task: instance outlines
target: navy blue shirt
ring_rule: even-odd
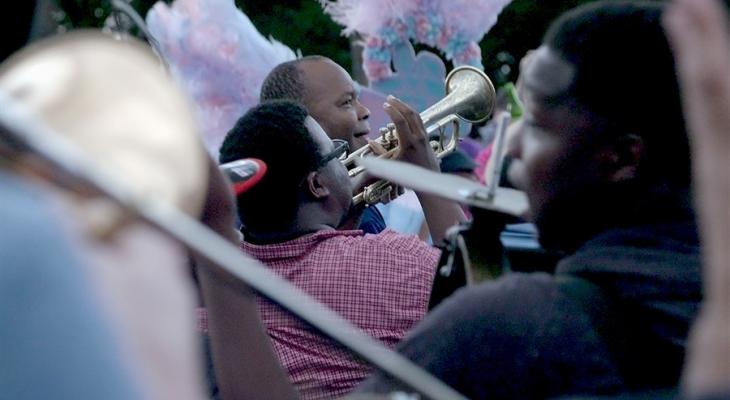
[[[386,224],[384,219],[382,215],[378,209],[374,206],[370,206],[365,209],[362,215],[362,219],[358,228],[366,233],[375,234],[379,233],[386,229]]]

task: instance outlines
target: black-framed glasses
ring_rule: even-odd
[[[348,155],[349,151],[349,146],[347,141],[340,139],[331,139],[334,145],[334,149],[330,152],[322,157],[320,161],[320,166],[324,166],[330,161],[334,159],[343,159]]]
[[[338,159],[343,160],[349,153],[349,145],[347,141],[340,139],[332,139],[334,147],[332,151],[322,156],[315,170],[318,170],[323,167],[333,159]],[[300,182],[300,187],[307,180],[305,175]]]

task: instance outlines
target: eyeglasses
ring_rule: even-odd
[[[323,167],[333,159],[338,159],[343,160],[349,153],[349,146],[347,141],[340,139],[332,139],[334,147],[332,151],[324,155],[316,166],[315,170],[318,170]],[[306,182],[306,176],[301,179],[300,186]]]
[[[326,165],[330,161],[334,159],[343,159],[348,155],[349,151],[349,146],[347,141],[340,139],[331,139],[334,145],[334,149],[330,152],[322,157],[319,164],[322,166]]]

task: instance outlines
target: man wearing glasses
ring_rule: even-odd
[[[328,154],[323,158],[322,163],[325,164],[334,159],[342,161],[346,158],[349,153],[350,149],[347,141],[340,139],[333,139],[330,141],[334,144],[334,149]]]
[[[370,128],[368,121],[370,112],[359,100],[359,86],[354,82],[347,71],[330,59],[322,56],[313,55],[279,64],[267,76],[262,84],[260,96],[261,101],[288,99],[297,101],[304,105],[308,112],[320,125],[330,138],[346,141],[352,152],[368,144],[368,135]],[[386,228],[385,221],[377,207],[354,209],[343,225],[357,227],[367,233],[379,233]]]
[[[379,234],[365,234],[359,230],[337,230],[352,206],[352,185],[346,169],[338,159],[346,155],[348,147],[346,140],[331,140],[304,107],[293,101],[281,100],[261,103],[245,114],[228,134],[221,148],[220,162],[252,157],[263,160],[268,165],[268,172],[259,183],[236,200],[244,237],[243,250],[349,320],[369,334],[390,346],[394,345],[426,312],[439,252],[414,236],[406,236],[387,230]],[[338,347],[274,305],[262,300],[259,305],[261,315],[278,355],[304,399],[331,398],[344,394],[369,374],[369,368]],[[397,99],[390,98],[384,106],[399,132],[403,152],[401,159],[437,171],[438,163],[428,143],[423,125],[417,113]],[[426,195],[419,195],[436,241],[440,241],[447,228],[464,217],[455,203]]]

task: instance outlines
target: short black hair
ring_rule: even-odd
[[[563,15],[553,23],[545,35],[543,43],[575,67],[576,74],[568,94],[580,104],[601,116],[624,132],[633,132],[644,140],[646,153],[639,170],[640,177],[685,188],[690,185],[690,154],[673,55],[661,23],[661,17],[664,7],[662,3],[645,1],[607,1],[603,0],[579,7]]]
[[[299,67],[302,62],[311,61],[327,60],[327,58],[319,55],[311,55],[279,64],[271,70],[264,80],[260,93],[260,101],[286,99],[295,100],[304,103],[306,92],[305,86],[303,80],[303,75]]]
[[[220,149],[219,162],[224,163],[244,158],[258,158],[267,164],[267,172],[260,182],[237,198],[237,203],[239,218],[246,229],[253,231],[275,231],[287,226],[292,222],[299,206],[301,184],[309,172],[315,170],[321,161],[320,148],[311,135],[305,123],[308,113],[302,105],[289,99],[264,102],[252,108],[240,118],[226,136]]]

